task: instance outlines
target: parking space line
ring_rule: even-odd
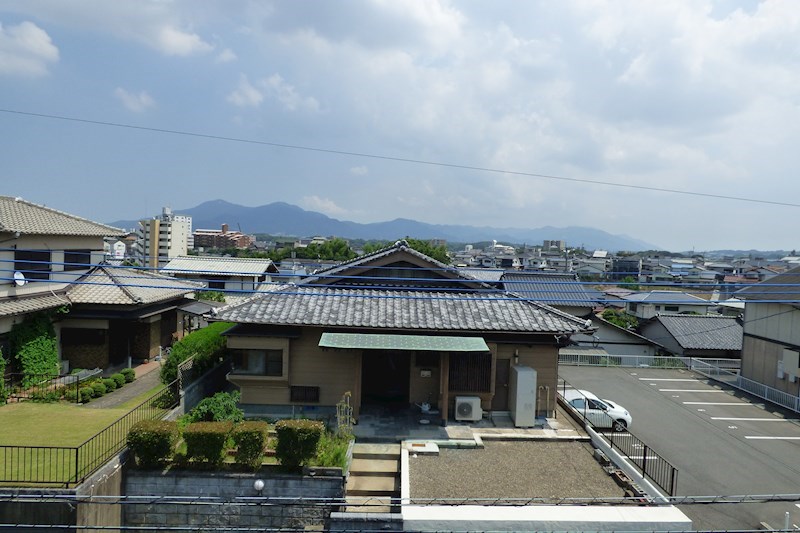
[[[675,392],[698,393],[723,393],[727,391],[715,389],[701,389],[703,390],[697,389],[657,389],[661,392]]]
[[[795,422],[800,421],[800,419],[771,418],[751,418],[729,417],[711,417],[710,416],[711,420],[732,421],[744,421],[767,422]]]
[[[745,436],[745,439],[756,440],[800,440],[800,436],[794,437],[769,436],[768,436]]]
[[[738,402],[682,402],[683,404],[688,405],[718,405],[739,406],[755,406],[754,404]]]
[[[646,381],[654,381],[677,382],[700,382],[696,379],[676,378],[644,378],[640,377],[639,380]]]

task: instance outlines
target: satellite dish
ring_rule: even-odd
[[[26,284],[27,282],[23,273],[18,271],[14,272],[13,277],[14,281],[17,286],[22,286]]]

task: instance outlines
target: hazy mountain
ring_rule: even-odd
[[[317,236],[335,236],[347,238],[392,240],[407,236],[420,239],[439,238],[454,242],[473,242],[493,240],[521,244],[539,244],[546,239],[565,240],[570,247],[582,246],[587,249],[624,250],[636,250],[658,249],[656,245],[624,235],[614,235],[595,228],[579,227],[569,227],[559,228],[550,226],[532,229],[480,227],[461,225],[436,225],[400,218],[390,221],[365,224],[339,220],[286,203],[277,202],[257,207],[246,207],[219,200],[212,200],[189,209],[175,210],[175,214],[192,215],[194,229],[219,229],[224,222],[233,230],[239,229],[248,234],[259,233],[304,237]],[[110,223],[116,227],[133,229],[138,222],[121,220]]]

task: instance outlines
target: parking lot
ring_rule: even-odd
[[[576,388],[585,389],[624,406],[632,414],[632,431],[679,470],[676,495],[681,496],[730,496],[792,494],[800,493],[800,421],[793,415],[779,412],[758,400],[722,387],[690,371],[647,368],[611,368],[560,366],[559,375]],[[799,502],[733,503],[679,506],[694,522],[695,529],[756,529],[762,521],[779,528],[783,525],[785,512],[790,512],[791,523],[800,524]]]

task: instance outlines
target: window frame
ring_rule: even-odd
[[[49,281],[52,271],[52,250],[14,249],[14,270],[20,272],[24,275],[26,280]]]

